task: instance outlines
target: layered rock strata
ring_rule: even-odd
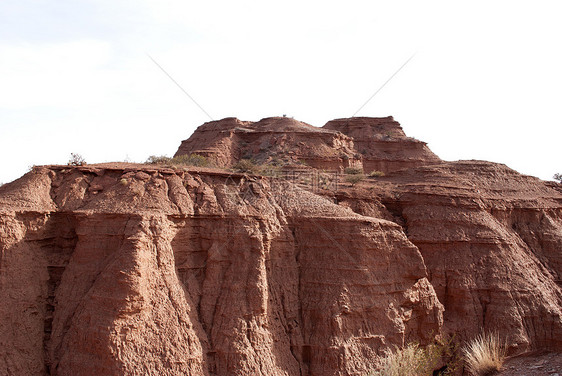
[[[338,131],[353,139],[355,149],[362,157],[362,164],[365,172],[378,171],[386,173],[403,169],[437,163],[441,161],[428,147],[426,143],[407,136],[398,122],[390,117],[377,118],[357,117],[329,121],[323,128]]]
[[[14,375],[160,374],[165,375],[364,375],[386,349],[412,341],[427,343],[441,330],[443,309],[429,281],[422,256],[397,224],[385,220],[363,216],[286,183],[221,173],[176,170],[124,165],[120,166],[55,167],[37,168],[20,179],[0,188],[0,298],[3,303],[0,309],[0,373]]]
[[[445,163],[401,171],[371,180],[361,189],[340,194],[340,204],[350,207],[359,213],[387,218],[401,224],[408,238],[420,249],[429,273],[429,279],[444,307],[445,331],[468,340],[482,332],[496,331],[506,338],[511,353],[541,350],[562,350],[562,291],[560,287],[562,240],[562,195],[548,184],[532,177],[521,175],[503,165],[477,161],[462,161]]]
[[[276,117],[263,119],[258,122],[241,121],[233,117],[202,124],[189,139],[183,141],[175,155],[199,154],[207,157],[221,167],[231,166],[242,159],[253,159],[260,163],[272,163],[278,165],[284,165],[300,162],[317,169],[340,170],[349,167],[363,168],[365,172],[380,171],[387,173],[392,171],[440,162],[439,158],[429,150],[426,143],[406,136],[401,127],[392,117],[378,118],[366,118],[362,117],[332,120],[320,128],[289,118]]]
[[[259,163],[270,163],[280,165],[286,165],[295,164],[300,162],[312,167],[322,169],[335,169],[357,165],[360,166],[361,158],[356,152],[353,145],[353,140],[340,132],[320,128],[286,117],[264,118],[258,122],[242,121],[235,118],[227,118],[222,120],[205,123],[196,130],[190,138],[182,142],[175,155],[198,154],[205,156],[221,167],[228,167],[243,159],[252,159]]]

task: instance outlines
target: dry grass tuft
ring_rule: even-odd
[[[505,341],[501,341],[498,333],[490,333],[486,334],[481,334],[474,339],[463,348],[463,351],[468,370],[472,375],[479,376],[486,376],[493,375],[501,370],[507,353],[507,348]]]
[[[458,375],[462,362],[459,345],[454,336],[443,335],[435,338],[434,342],[424,347],[416,343],[411,343],[402,348],[397,348],[391,353],[381,360],[377,370],[370,373],[369,376],[429,376],[436,375],[447,376]]]
[[[436,359],[429,356],[428,352],[426,351],[417,344],[409,344],[406,348],[399,349],[385,357],[382,361],[382,365],[381,369],[370,374],[373,376],[420,376],[431,375],[433,369],[436,363]]]
[[[369,177],[381,177],[385,176],[385,173],[382,171],[374,170],[369,173]]]

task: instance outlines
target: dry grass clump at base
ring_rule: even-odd
[[[462,359],[459,345],[454,335],[445,335],[435,338],[434,342],[424,347],[416,343],[411,343],[402,348],[397,348],[391,353],[381,360],[378,370],[371,372],[368,376],[430,376],[435,375],[448,376],[457,375],[462,365]]]
[[[369,376],[422,376],[431,375],[438,361],[438,359],[433,358],[429,352],[422,348],[417,344],[409,344],[406,348],[399,349],[388,355],[382,360],[382,366],[380,370],[372,372]]]
[[[487,376],[495,374],[501,370],[507,354],[507,347],[505,342],[501,341],[498,333],[490,333],[486,334],[481,334],[471,341],[463,348],[463,352],[468,371],[473,375],[478,376]]]

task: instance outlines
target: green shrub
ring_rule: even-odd
[[[385,176],[385,173],[382,171],[374,170],[369,173],[369,177],[381,177]]]
[[[554,179],[560,182],[561,184],[562,182],[562,174],[560,173],[555,173],[553,177],[553,179]]]
[[[501,370],[507,354],[507,347],[505,341],[501,341],[498,333],[489,333],[485,334],[480,334],[463,348],[463,352],[468,371],[475,376],[486,376],[495,374]]]
[[[356,175],[363,174],[363,170],[362,168],[352,167],[348,167],[344,169],[344,173],[350,175]]]
[[[361,174],[357,174],[355,175],[347,175],[345,176],[345,180],[346,182],[351,183],[352,186],[356,186],[355,185],[365,179],[365,175]]]

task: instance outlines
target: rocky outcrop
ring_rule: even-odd
[[[332,120],[321,129],[291,118],[276,117],[263,119],[258,122],[241,121],[233,117],[202,124],[189,139],[183,141],[175,155],[198,154],[208,157],[217,165],[223,167],[231,166],[241,159],[253,159],[260,163],[269,163],[282,166],[301,162],[316,169],[339,170],[349,167],[359,167],[368,172],[376,170],[387,173],[392,171],[440,162],[439,158],[431,152],[425,143],[406,136],[398,122],[394,121],[392,117],[380,118],[368,118],[362,117]]]
[[[445,331],[469,340],[482,331],[496,331],[506,338],[512,353],[547,349],[560,351],[562,347],[562,292],[560,285],[562,238],[562,194],[536,178],[521,175],[502,165],[477,160],[445,163],[396,172],[383,178],[373,179],[361,189],[342,194],[339,202],[361,213],[377,215],[391,219],[402,225],[409,239],[420,249],[429,272],[429,279],[445,309],[444,315]]]
[[[353,140],[339,132],[320,128],[286,117],[273,117],[263,119],[258,122],[242,121],[235,118],[227,118],[222,120],[205,123],[197,129],[189,139],[183,141],[175,155],[198,154],[205,156],[221,167],[228,167],[243,159],[252,159],[260,163],[268,163],[276,165],[286,165],[295,164],[300,162],[312,167],[322,169],[336,169],[361,164],[360,156],[354,151]]]
[[[323,128],[338,131],[353,139],[356,151],[361,154],[363,167],[366,172],[375,171],[381,171],[385,173],[440,162],[439,158],[428,148],[426,143],[406,136],[399,123],[390,117],[377,118],[357,117],[329,121]]]
[[[189,171],[126,165],[36,168],[18,181],[0,187],[0,300],[0,373],[14,375],[160,374],[165,375],[363,375],[374,366],[379,355],[389,347],[412,341],[426,343],[441,330],[443,309],[427,277],[427,271],[419,250],[407,238],[399,225],[386,220],[362,216],[285,182],[214,172]]]

